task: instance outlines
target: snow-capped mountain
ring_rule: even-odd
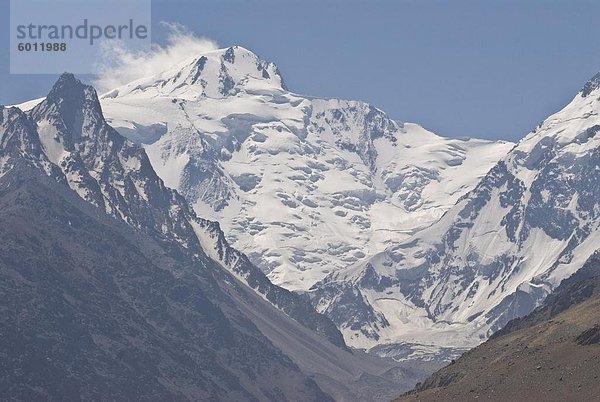
[[[379,344],[414,343],[463,348],[475,346],[513,318],[527,314],[567,277],[580,268],[600,246],[600,107],[600,73],[590,80],[564,109],[548,118],[514,147],[484,178],[438,221],[400,244],[372,257],[368,261],[331,274],[313,288],[312,296],[319,311],[325,312],[340,326],[348,343],[368,348]]]
[[[0,106],[0,213],[3,224],[0,231],[0,293],[6,302],[0,320],[3,331],[0,353],[6,363],[0,370],[11,386],[4,394],[17,399],[59,398],[68,395],[75,399],[127,398],[134,399],[302,400],[363,399],[366,394],[383,401],[414,383],[430,370],[425,364],[415,370],[392,361],[349,351],[335,325],[326,317],[317,313],[307,299],[273,284],[243,254],[229,246],[218,224],[198,217],[182,196],[165,186],[152,167],[143,148],[127,140],[106,123],[94,89],[64,73],[45,99],[26,112]]]
[[[0,175],[11,168],[15,150],[42,167],[47,174],[65,182],[86,201],[138,229],[152,232],[155,236],[159,236],[167,243],[173,242],[186,249],[195,256],[206,255],[225,267],[277,307],[302,324],[324,335],[334,344],[345,348],[343,340],[334,325],[325,317],[316,313],[305,299],[291,292],[272,284],[260,270],[251,264],[247,257],[230,246],[217,223],[196,216],[183,197],[165,186],[163,182],[155,173],[143,148],[128,141],[106,123],[94,88],[83,84],[70,74],[63,74],[45,99],[27,112],[29,119],[14,108],[2,109],[7,116],[2,123],[9,135],[2,142],[20,141],[5,148],[6,156],[0,155],[6,162],[1,165]],[[16,122],[30,129],[14,129]],[[21,139],[21,133],[28,138]]]
[[[143,145],[154,168],[167,186],[178,190],[193,206],[198,215],[219,221],[229,242],[248,255],[253,263],[262,268],[273,282],[291,290],[306,290],[327,276],[389,247],[435,221],[463,195],[512,147],[511,143],[442,138],[415,124],[404,124],[393,120],[380,110],[363,102],[309,98],[288,91],[276,66],[238,46],[199,55],[155,76],[144,78],[111,91],[101,97],[101,103],[110,124],[126,137]]]

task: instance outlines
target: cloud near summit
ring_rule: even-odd
[[[205,37],[198,37],[186,27],[182,25],[163,21],[160,25],[168,30],[167,43],[163,45],[153,43],[150,51],[132,51],[121,45],[115,46],[115,41],[111,41],[111,45],[103,48],[101,60],[97,65],[98,73],[93,83],[100,93],[107,91],[137,79],[150,76],[165,70],[180,62],[190,58],[200,53],[216,49],[218,45],[215,41]]]

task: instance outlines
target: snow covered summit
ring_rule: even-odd
[[[436,220],[463,195],[512,147],[511,143],[442,138],[414,124],[396,122],[376,107],[363,102],[303,97],[287,90],[276,66],[238,46],[202,54],[155,76],[138,80],[109,92],[100,98],[108,122],[129,139],[144,145],[154,168],[167,185],[178,190],[192,204],[199,215],[219,221],[229,241],[243,251],[277,283],[293,290],[306,290],[329,274],[353,264],[399,241]]]
[[[236,46],[226,49],[221,49],[207,52],[189,59],[155,76],[139,79],[108,93],[103,97],[110,97],[115,98],[140,95],[146,97],[150,95],[155,96],[168,96],[191,100],[199,96],[218,98],[232,96],[242,90],[251,92],[270,91],[284,91],[286,87],[276,66],[272,63],[266,62],[260,59],[253,53],[242,47]]]

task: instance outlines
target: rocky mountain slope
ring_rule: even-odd
[[[42,102],[26,113],[16,108],[0,108],[0,211],[2,218],[0,265],[2,305],[0,387],[3,395],[19,398],[90,398],[262,400],[327,400],[332,395],[343,395],[349,400],[361,399],[361,392],[368,392],[384,399],[423,376],[429,368],[415,369],[373,357],[362,359],[348,351],[340,334],[330,320],[314,311],[306,300],[271,283],[243,254],[230,247],[217,224],[197,217],[182,196],[164,185],[154,171],[144,150],[123,138],[105,122],[95,90],[65,73]],[[313,364],[328,355],[330,364]]]
[[[529,313],[565,278],[578,270],[598,248],[600,216],[600,134],[600,74],[586,84],[564,109],[546,119],[490,170],[475,188],[462,197],[439,221],[396,246],[374,256],[368,261],[331,274],[313,288],[312,296],[319,311],[326,312],[339,326],[350,343],[368,348],[381,344],[398,344],[398,349],[381,350],[384,354],[406,353],[406,343],[419,343],[422,348],[466,348],[475,346],[512,319]]]
[[[383,250],[436,220],[463,195],[512,147],[511,143],[442,138],[414,124],[405,124],[392,120],[383,111],[363,102],[312,98],[289,92],[276,65],[262,60],[250,51],[236,46],[199,55],[155,76],[144,78],[104,94],[100,99],[109,122],[124,136],[144,146],[152,164],[167,186],[177,189],[193,206],[198,215],[218,220],[230,243],[248,255],[251,261],[264,270],[273,282],[288,289],[305,291],[328,275]]]
[[[435,373],[409,394],[399,399],[405,401],[436,401],[481,399],[502,401],[511,400],[538,400],[553,401],[576,400],[600,400],[600,301],[600,263],[596,255],[579,271],[559,286],[540,307],[526,317],[512,321],[485,343],[466,353],[454,363]]]
[[[30,158],[36,163],[44,165],[60,181],[64,181],[85,200],[109,214],[126,222],[135,228],[146,231],[159,238],[171,247],[183,247],[195,256],[206,253],[210,257],[227,268],[283,311],[303,324],[323,334],[336,345],[344,347],[343,338],[327,318],[315,313],[309,303],[295,294],[274,285],[242,254],[230,247],[217,223],[197,217],[182,197],[166,187],[154,171],[143,149],[129,142],[106,123],[95,91],[91,86],[84,85],[69,74],[63,74],[44,100],[28,112],[32,122],[23,122],[30,131],[28,137],[19,147],[36,147]],[[27,120],[26,116],[19,113],[14,109],[6,109],[7,134],[11,134],[13,120]]]
[[[36,170],[19,166],[0,177],[0,218],[3,223],[0,233],[2,248],[0,255],[1,336],[0,391],[4,398],[26,400],[112,399],[116,400],[167,399],[187,400],[206,399],[235,400],[276,398],[283,395],[292,398],[318,400],[329,397],[286,356],[269,342],[224,294],[211,276],[209,268],[175,256],[152,239],[101,215],[63,186],[58,187]]]

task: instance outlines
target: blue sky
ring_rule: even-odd
[[[152,3],[153,39],[162,44],[166,34],[159,21],[179,22],[198,34],[215,40],[222,46],[241,45],[278,65],[290,89],[301,94],[368,101],[398,120],[416,122],[441,135],[518,140],[543,119],[566,104],[592,75],[600,70],[600,39],[597,20],[600,10],[600,1],[567,1],[537,0],[505,1],[314,1],[252,1],[230,0],[212,1],[156,0]],[[57,77],[40,75],[22,76],[9,74],[8,43],[9,25],[8,0],[0,0],[0,104],[8,104],[43,96]]]

